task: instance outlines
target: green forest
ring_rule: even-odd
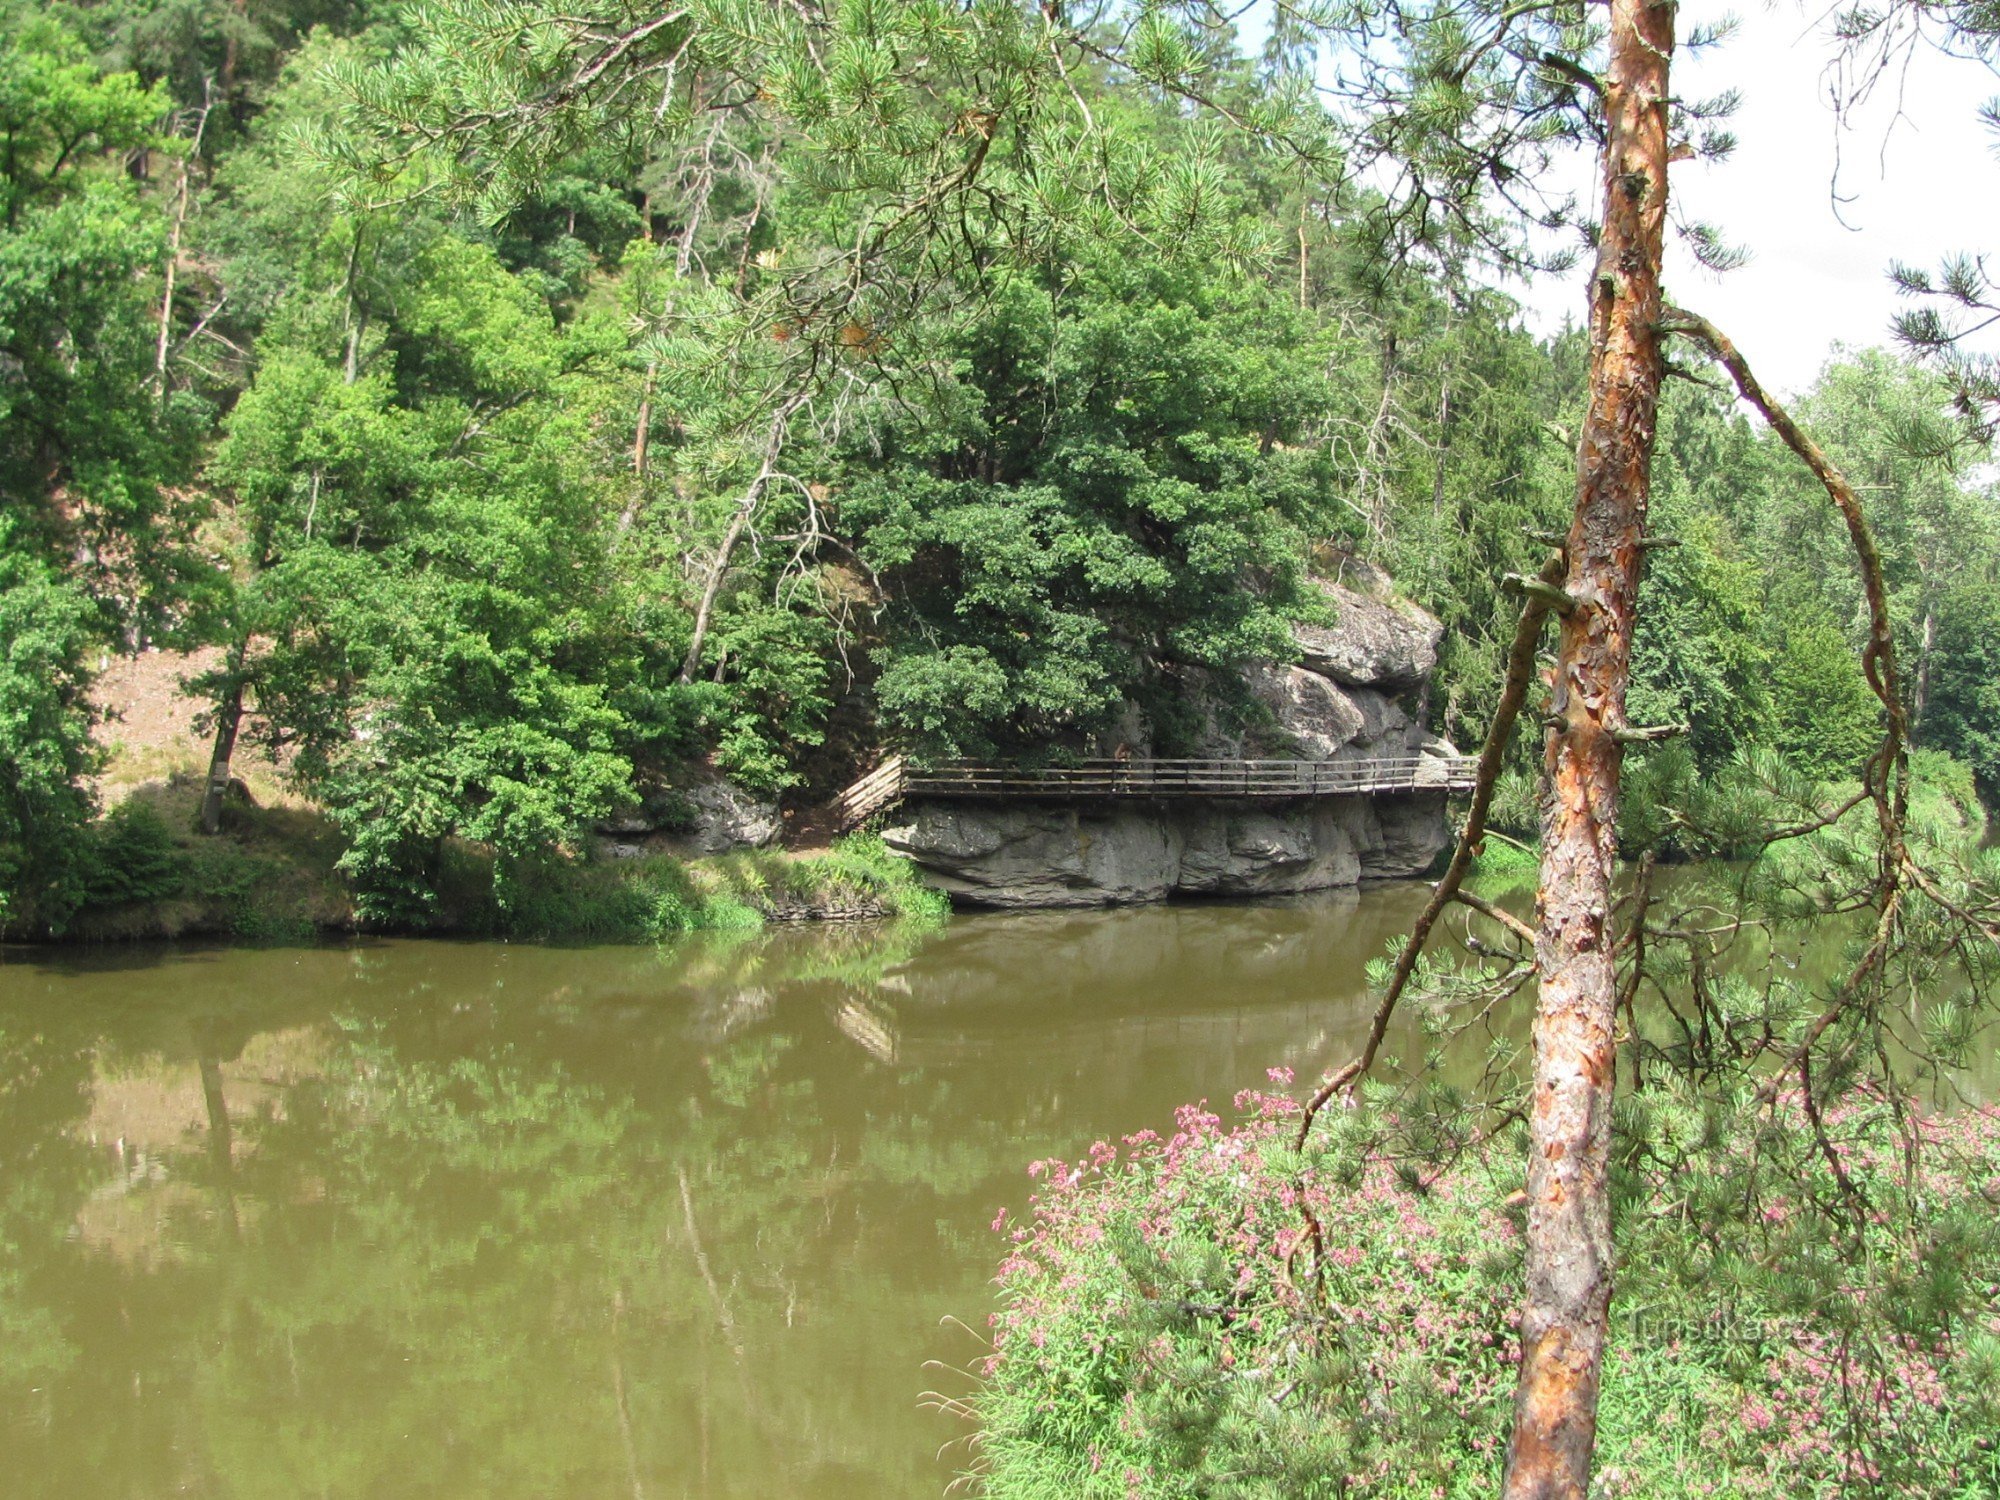
[[[726,5],[684,55],[653,50],[619,87],[654,91],[566,110],[536,94],[567,62],[479,7],[129,1],[15,7],[4,22],[5,222],[0,231],[0,579],[0,889],[10,930],[60,932],[82,905],[127,893],[146,830],[104,825],[92,784],[115,726],[93,723],[92,678],[123,654],[210,647],[192,687],[234,735],[237,766],[279,755],[283,781],[320,812],[365,914],[419,924],[435,909],[451,846],[489,852],[498,906],[577,857],[579,832],[697,761],[803,807],[837,789],[877,749],[1038,760],[1088,749],[1128,700],[1151,706],[1170,754],[1177,672],[1286,656],[1314,574],[1366,559],[1447,626],[1432,727],[1474,746],[1497,695],[1515,605],[1502,588],[1566,521],[1589,351],[1584,330],[1533,337],[1495,270],[1493,205],[1467,201],[1420,224],[1348,169],[1357,145],[1300,134],[1297,43],[1183,24],[1045,66],[983,6],[952,54],[925,38],[956,6],[842,7],[838,58],[815,74],[787,52],[804,33]],[[1676,849],[1676,805],[1732,767],[1776,757],[1805,778],[1849,777],[1876,740],[1878,706],[1855,666],[1867,615],[1815,481],[1709,377],[1669,381],[1654,467],[1654,528],[1679,544],[1652,557],[1632,670],[1632,719],[1690,727],[1634,771],[1625,849]],[[2000,784],[2000,521],[1984,443],[1953,412],[1950,374],[1879,349],[1834,351],[1797,413],[1866,493],[1884,554],[1914,742]],[[1532,836],[1532,751],[1517,749],[1493,825]],[[1407,135],[1372,147],[1422,163],[1423,142]]]

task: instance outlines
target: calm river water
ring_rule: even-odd
[[[965,1425],[920,1398],[969,1388],[1001,1247],[992,1219],[1027,1200],[1026,1163],[1170,1120],[1182,1101],[1227,1098],[1280,1062],[1308,1071],[1345,1058],[1367,1018],[1363,965],[1415,916],[1421,885],[1296,902],[955,918],[941,930],[808,929],[652,951],[396,941],[309,949],[0,954],[0,1492],[27,1497],[632,1497],[935,1497],[966,1462]]]

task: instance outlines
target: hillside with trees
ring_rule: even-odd
[[[283,782],[332,821],[365,910],[421,916],[449,839],[492,850],[499,880],[575,856],[584,829],[697,764],[807,807],[887,744],[921,754],[1045,758],[1087,748],[1129,699],[1172,713],[1176,670],[1285,657],[1309,572],[1373,561],[1448,626],[1433,728],[1475,744],[1498,691],[1513,611],[1501,581],[1536,567],[1539,533],[1560,527],[1584,389],[1584,335],[1532,336],[1461,225],[1402,226],[1347,166],[1342,142],[1300,134],[1299,62],[1274,35],[1256,56],[1220,31],[1160,32],[1153,62],[1080,48],[1022,126],[949,110],[949,89],[833,69],[856,95],[736,101],[745,55],[697,58],[623,134],[521,115],[411,154],[478,82],[449,71],[447,18],[352,6],[166,12],[143,7],[24,8],[7,25],[5,541],[10,778],[1,841],[11,926],[58,930],[83,896],[92,775],[117,727],[91,723],[90,677],[124,652],[210,647],[192,681],[238,771],[279,755]],[[1634,661],[1634,719],[1691,726],[1650,760],[1628,834],[1670,848],[1671,822],[1650,810],[1743,757],[1770,753],[1812,777],[1847,775],[1872,744],[1876,706],[1852,667],[1865,619],[1849,574],[1822,566],[1836,525],[1782,445],[1698,382],[1667,391],[1656,480],[1656,527],[1682,544],[1654,559]],[[1980,444],[1951,422],[1947,380],[1879,350],[1835,353],[1800,414],[1869,493],[1885,549],[1916,742],[2000,779],[2000,709],[1988,670],[2000,523]],[[1496,826],[1532,832],[1531,761],[1518,751]],[[1147,66],[1202,79],[1207,115]],[[889,7],[884,32],[922,31],[927,8]],[[939,64],[953,89],[972,88],[971,57]]]

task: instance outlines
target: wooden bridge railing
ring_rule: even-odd
[[[949,761],[918,769],[895,756],[847,789],[834,804],[841,827],[852,827],[906,797],[1044,800],[1286,799],[1466,790],[1472,787],[1476,765],[1474,757],[1410,756],[1348,761],[1181,759],[1133,760],[1087,760],[1071,766],[1025,767]]]
[[[844,830],[857,826],[875,814],[900,801],[905,793],[905,760],[899,755],[890,757],[875,769],[852,784],[835,799],[834,810],[838,827]]]

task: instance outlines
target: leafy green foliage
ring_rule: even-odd
[[[619,593],[604,552],[604,526],[576,464],[588,416],[575,368],[601,348],[595,324],[559,331],[539,302],[499,267],[492,253],[446,236],[429,246],[401,287],[405,310],[371,368],[348,374],[309,347],[281,346],[263,378],[238,405],[215,472],[234,488],[253,571],[241,588],[240,627],[273,642],[257,666],[260,707],[299,744],[298,773],[352,840],[347,859],[370,915],[412,921],[427,908],[444,839],[463,836],[492,846],[506,871],[545,856],[628,794],[631,746],[643,733],[611,700],[640,664],[614,621]]]
[[[86,665],[117,631],[174,633],[200,612],[205,585],[192,531],[201,511],[170,491],[190,470],[201,406],[156,384],[154,335],[164,227],[119,165],[126,154],[158,145],[153,129],[164,100],[129,74],[103,74],[76,39],[44,17],[8,15],[0,23],[0,224],[0,560],[0,875],[0,926],[60,931],[84,893],[83,825],[94,805],[83,779],[97,764],[90,736]]]
[[[102,908],[162,899],[180,891],[185,871],[174,837],[157,812],[144,801],[127,800],[90,829],[83,898],[86,905]]]
[[[1962,754],[1987,787],[2000,786],[2000,585],[1980,581],[1955,589],[1941,603],[1926,736]]]
[[[13,520],[0,516],[0,931],[40,924],[59,931],[82,895],[76,849],[95,804],[82,779],[98,764],[85,692],[85,653],[96,638],[94,610],[78,588],[54,576],[33,551],[20,546]]]
[[[110,624],[170,625],[197,579],[191,529],[199,513],[167,493],[190,469],[202,407],[183,395],[167,396],[156,387],[154,349],[165,226],[117,165],[127,152],[155,144],[150,127],[163,105],[128,74],[100,75],[71,36],[40,20],[0,29],[0,129],[12,144],[0,169],[0,355],[9,373],[0,384],[0,484],[18,521],[12,546],[40,545],[46,557],[90,592]]]
[[[1763,621],[1764,578],[1755,558],[1737,532],[1733,517],[1743,508],[1732,492],[1744,476],[1738,471],[1762,458],[1752,449],[1745,465],[1746,424],[1717,411],[1714,402],[1676,393],[1669,401],[1663,453],[1656,458],[1650,527],[1678,543],[1650,556],[1639,608],[1644,625],[1636,644],[1627,714],[1635,724],[1686,724],[1697,764],[1718,767],[1739,747],[1765,738],[1772,719],[1770,676],[1774,647]],[[1850,655],[1848,677],[1865,698],[1867,689]]]
[[[825,738],[824,724],[830,711],[835,631],[825,618],[771,603],[745,590],[725,604],[712,639],[721,664],[736,663],[728,683],[702,708],[715,737],[715,762],[740,784],[760,790],[776,790],[798,781],[797,761]]]
[[[83,43],[52,21],[35,17],[6,24],[4,50],[0,50],[0,134],[8,142],[0,168],[0,217],[9,231],[17,230],[28,212],[66,199],[107,155],[154,143],[153,129],[166,105],[161,94],[143,88],[133,72],[103,74],[89,58]]]
[[[1290,655],[1288,612],[1298,608],[1304,526],[1329,508],[1327,465],[1277,444],[1301,431],[1316,388],[1310,327],[1257,290],[1206,280],[1191,266],[1135,268],[1085,262],[1058,284],[1009,288],[953,351],[953,381],[920,410],[899,412],[849,485],[841,510],[892,598],[879,694],[888,720],[926,753],[1021,753],[1073,742],[1104,725],[1162,662],[1219,667]]]
[[[1844,631],[1807,603],[1792,613],[1782,653],[1772,667],[1770,682],[1776,746],[1810,774],[1828,778],[1853,771],[1880,742],[1879,705],[1854,670],[1855,653]]]

